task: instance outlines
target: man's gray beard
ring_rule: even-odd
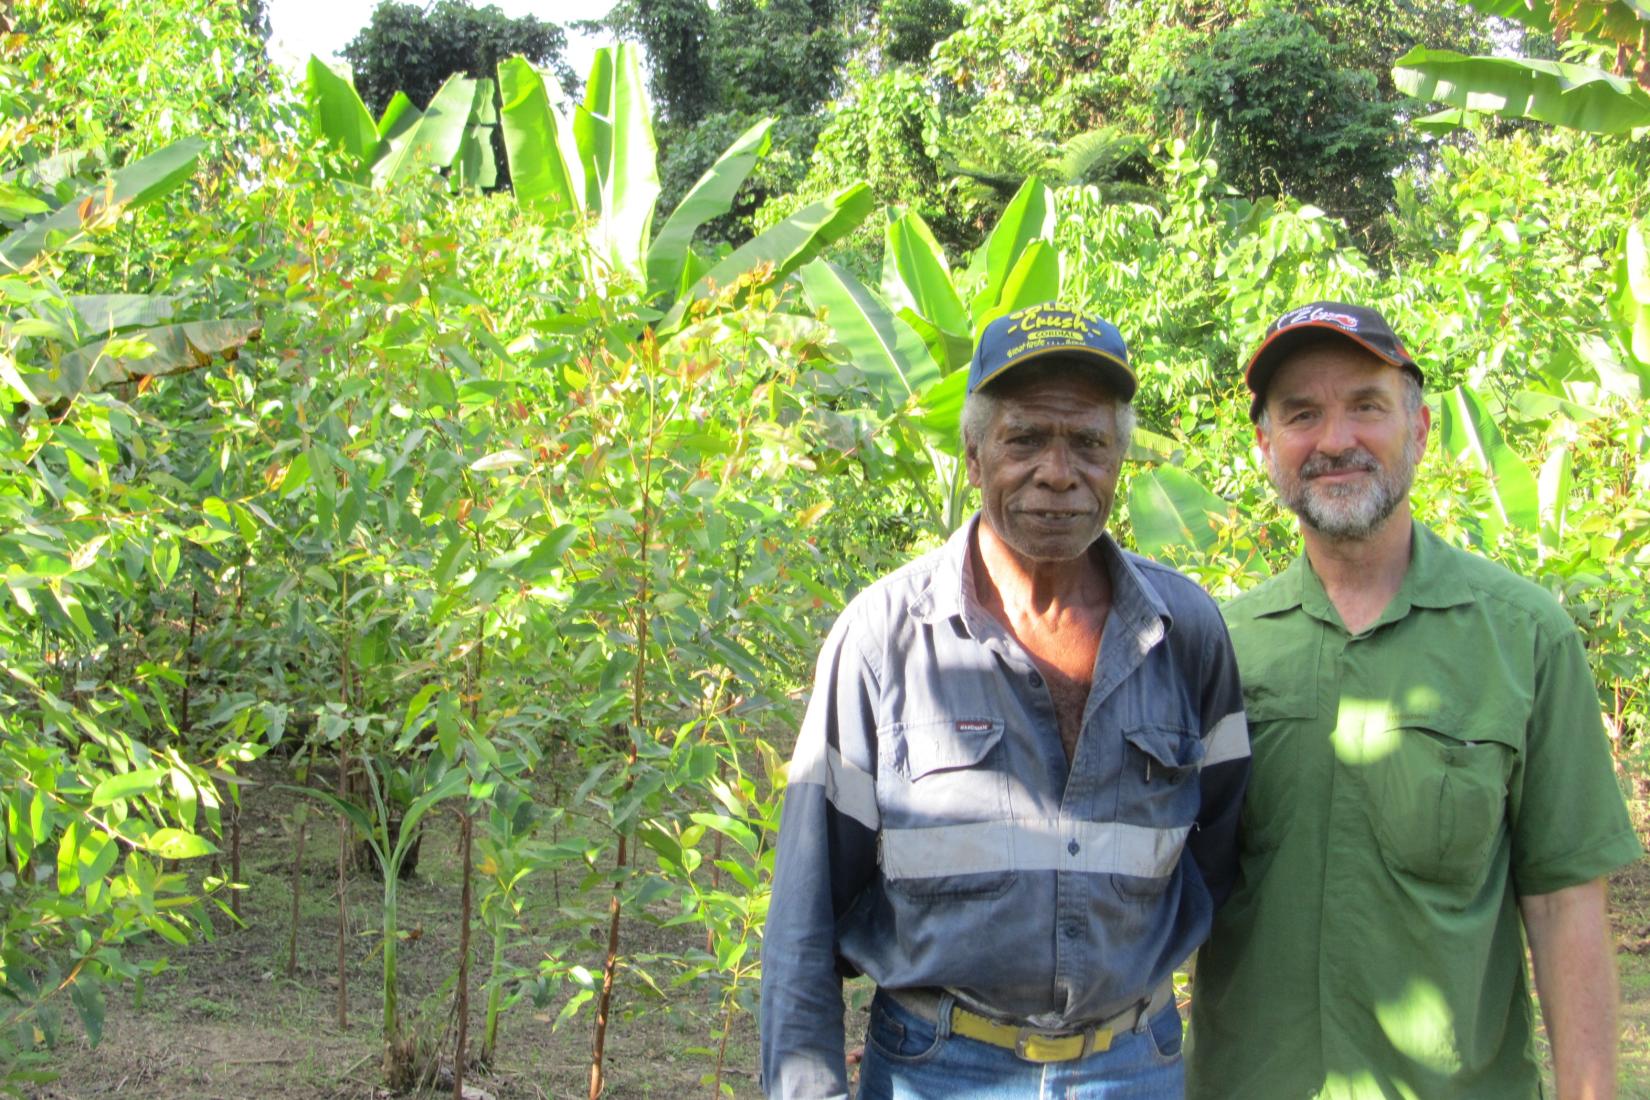
[[[1331,460],[1318,455],[1308,460],[1294,476],[1284,478],[1273,456],[1268,459],[1268,474],[1283,503],[1300,518],[1304,525],[1329,538],[1341,540],[1359,540],[1371,537],[1408,496],[1421,448],[1412,440],[1406,440],[1399,462],[1391,470],[1384,469],[1371,453],[1360,448]],[[1358,468],[1375,474],[1369,486],[1314,486],[1311,478],[1320,472]]]

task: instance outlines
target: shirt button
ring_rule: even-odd
[[[1074,839],[1069,842],[1067,847],[1070,854],[1074,856],[1080,851],[1080,844]]]
[[[1034,688],[1039,688],[1043,686],[1043,679],[1038,672],[1034,671],[1029,674],[1029,683]]]
[[[1082,927],[1075,923],[1069,923],[1064,926],[1064,935],[1069,939],[1076,939],[1080,937],[1082,933]]]

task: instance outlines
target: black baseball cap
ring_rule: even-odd
[[[1299,346],[1328,333],[1356,344],[1391,366],[1407,369],[1420,381],[1424,378],[1421,370],[1383,316],[1374,309],[1329,301],[1320,301],[1286,311],[1268,327],[1264,340],[1251,358],[1246,369],[1246,381],[1253,395],[1250,411],[1251,421],[1258,421],[1266,390],[1272,375],[1284,359]]]
[[[1117,327],[1103,319],[1046,303],[1019,309],[989,323],[981,334],[970,365],[967,392],[976,392],[1008,371],[1027,362],[1061,357],[1091,367],[1124,402],[1131,401],[1138,385],[1129,364],[1126,346]]]

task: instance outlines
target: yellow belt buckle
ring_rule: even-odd
[[[1014,1049],[1017,1056],[1024,1060],[1035,1063],[1046,1063],[1072,1060],[1109,1049],[1112,1039],[1111,1028],[1094,1029],[1078,1035],[1058,1036],[1047,1036],[1022,1027],[1017,1035]]]

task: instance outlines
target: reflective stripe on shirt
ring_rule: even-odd
[[[1122,874],[1145,878],[1161,878],[1170,874],[1178,863],[1189,827],[1151,828],[1116,822],[1019,821],[987,822],[914,829],[892,829],[882,832],[882,872],[889,879],[909,879],[1020,870],[1035,871],[1055,870],[1089,874]]]

